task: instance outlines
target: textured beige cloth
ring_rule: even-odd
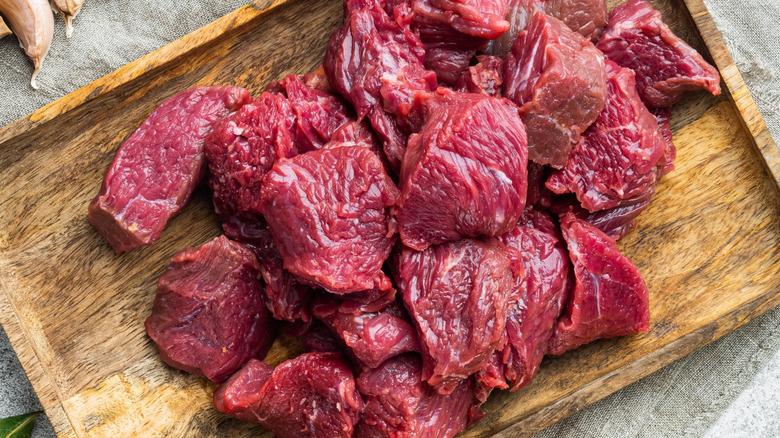
[[[763,317],[697,352],[620,391],[573,416],[539,433],[538,437],[578,436],[625,437],[780,437],[780,309],[775,309]],[[76,18],[73,39],[65,40],[62,20],[58,16],[54,43],[39,78],[41,90],[34,92],[28,87],[32,68],[13,38],[0,40],[0,126],[10,122],[242,5],[246,0],[87,0],[82,13]],[[780,0],[705,0],[742,72],[775,138],[780,138],[780,39],[774,35],[780,24]],[[0,337],[0,417],[28,412],[39,406],[4,335]],[[36,437],[52,437],[51,427],[44,420],[36,429]]]

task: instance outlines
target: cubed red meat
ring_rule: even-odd
[[[275,337],[275,329],[265,304],[259,276],[259,265],[251,251],[242,245],[220,236],[198,248],[188,248],[176,254],[160,279],[152,313],[146,321],[146,331],[157,345],[162,359],[170,365],[196,375],[204,376],[215,382],[224,381],[252,358],[264,358]]]
[[[514,227],[525,206],[527,183],[527,156],[525,132],[515,105],[507,100],[476,94],[452,92],[443,89],[426,96],[420,104],[427,115],[422,117],[425,122],[419,133],[411,136],[400,176],[401,195],[398,216],[401,240],[407,247],[422,250],[432,245],[467,237],[500,235]]]
[[[594,45],[571,30],[563,22],[538,11],[525,30],[520,33],[504,63],[503,95],[517,104],[528,135],[529,159],[540,164],[549,164],[558,169],[566,164],[569,153],[580,138],[581,133],[594,122],[604,107],[606,94],[606,79],[604,58]]]
[[[101,235],[105,237],[116,253],[128,251],[137,247],[154,243],[159,237],[166,224],[186,203],[205,173],[204,139],[211,130],[214,122],[252,100],[248,91],[242,88],[231,86],[197,86],[179,93],[164,101],[121,146],[105,177],[99,193],[89,205],[89,220]]]
[[[704,89],[715,95],[720,94],[720,76],[717,69],[704,60],[698,52],[674,34],[662,20],[661,13],[654,9],[650,3],[645,0],[631,0],[614,8],[609,15],[609,25],[596,44],[606,57],[623,67],[630,68],[636,72],[637,88],[642,99],[648,107],[668,107],[679,101],[686,92]]]
[[[376,369],[367,370],[360,374],[357,380],[358,389],[365,399],[365,409],[361,420],[356,429],[356,438],[408,437],[425,437],[450,438],[462,431],[478,416],[479,402],[474,395],[474,382],[470,379],[461,381],[450,394],[442,395],[424,382],[422,378],[422,362],[417,354],[409,353],[389,360]]]
[[[356,388],[354,374],[335,353],[305,353],[293,359],[287,360],[274,368],[256,360],[250,361],[215,392],[213,400],[217,410],[244,421],[259,423],[281,438],[320,437],[352,437],[363,407],[362,399]]]
[[[549,354],[558,355],[600,338],[610,338],[649,330],[649,319],[648,290],[638,270],[629,259],[622,255],[617,248],[614,241],[588,222],[577,218],[571,213],[561,219],[561,229],[567,244],[576,279],[575,284],[549,343]]]
[[[351,147],[326,148],[300,155],[288,160],[277,162],[264,179],[261,191],[262,210],[268,223],[275,246],[279,249],[286,270],[329,291],[342,294],[377,288],[385,290],[393,286],[381,269],[394,243],[397,225],[391,212],[397,204],[398,191],[376,154],[364,147]]]
[[[608,61],[607,66],[608,88],[606,106],[594,123],[584,134],[581,140],[569,156],[566,166],[552,174],[545,185],[557,194],[569,192],[575,193],[582,206],[590,212],[610,209],[626,205],[633,205],[652,198],[656,188],[659,160],[663,160],[667,144],[659,129],[657,120],[647,109],[640,99],[635,85],[634,72]]]
[[[495,350],[503,348],[506,341],[505,332],[506,315],[518,273],[510,263],[503,245],[494,238],[482,240],[467,239],[434,246],[420,252],[405,248],[399,249],[394,262],[396,285],[417,330],[423,354],[423,379],[443,394],[451,393],[465,379],[485,366]]]

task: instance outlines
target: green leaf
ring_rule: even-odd
[[[42,412],[35,412],[33,413],[20,415],[3,419],[0,419],[0,437],[5,438],[30,438],[37,418]]]

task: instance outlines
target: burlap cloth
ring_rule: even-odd
[[[722,437],[780,437],[780,309],[775,309],[752,323],[539,433],[536,437],[579,436],[630,437],[699,436]],[[39,78],[40,90],[33,92],[28,85],[32,68],[11,36],[0,41],[0,125],[4,125],[241,6],[246,0],[88,0],[76,20],[73,38],[66,40],[62,19],[57,19],[53,45]],[[780,0],[705,0],[775,138],[780,137],[780,40],[775,34],[780,22]],[[1,332],[0,341],[0,417],[31,411],[40,407],[5,336]],[[36,437],[53,437],[51,426],[44,419],[35,430]]]

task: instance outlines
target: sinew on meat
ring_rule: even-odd
[[[242,88],[231,86],[197,86],[174,95],[158,106],[137,130],[123,143],[105,177],[99,193],[89,205],[89,220],[100,234],[104,236],[116,253],[128,251],[140,246],[152,244],[157,240],[166,224],[187,202],[205,173],[204,139],[211,130],[213,123],[230,112],[235,111],[251,100],[249,92]]]

